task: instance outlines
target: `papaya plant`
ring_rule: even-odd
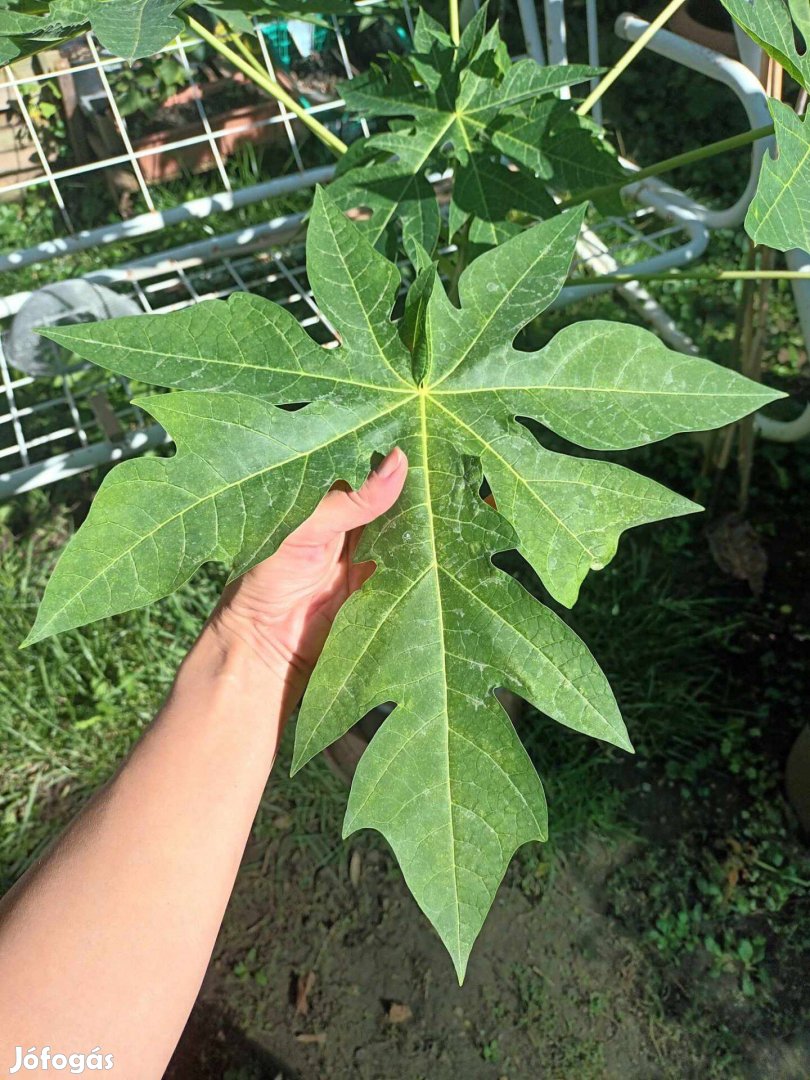
[[[392,128],[355,143],[341,160],[331,193],[342,207],[364,206],[372,212],[366,227],[376,243],[383,242],[397,220],[408,235],[432,252],[440,236],[442,217],[427,176],[453,168],[454,180],[446,217],[449,241],[464,230],[464,240],[475,246],[496,244],[521,230],[512,214],[545,219],[557,212],[549,187],[557,193],[580,189],[624,173],[617,158],[591,122],[578,116],[555,92],[586,80],[598,71],[582,65],[541,66],[529,58],[512,63],[495,22],[487,32],[487,6],[483,5],[464,30],[456,48],[444,28],[422,11],[417,18],[412,55],[390,58],[384,67],[343,85],[346,103],[364,117],[389,119]]]
[[[349,149],[332,186],[315,194],[306,237],[306,270],[316,303],[337,332],[337,348],[318,345],[283,307],[245,293],[166,314],[48,328],[46,336],[106,370],[168,391],[137,400],[174,438],[176,454],[123,462],[105,478],[86,520],[57,563],[26,644],[166,597],[209,561],[221,562],[236,577],[273,552],[337,480],[359,485],[377,456],[399,445],[411,464],[398,505],[366,530],[356,558],[375,562],[374,574],[340,611],[299,710],[293,764],[297,771],[377,705],[395,705],[358,764],[343,833],[373,827],[387,837],[415,899],[438,931],[462,980],[472,947],[516,848],[547,836],[548,818],[542,783],[494,691],[506,687],[558,723],[629,751],[631,742],[605,675],[568,623],[492,562],[494,554],[517,548],[558,604],[571,608],[589,571],[605,567],[627,528],[700,510],[695,503],[618,464],[545,448],[524,419],[587,451],[620,451],[686,432],[725,426],[783,395],[725,368],[669,350],[650,331],[616,322],[582,321],[566,327],[536,352],[516,347],[517,335],[552,305],[569,275],[592,189],[602,206],[627,182],[598,129],[553,93],[592,75],[592,69],[512,63],[484,10],[460,33],[457,4],[450,2],[450,32],[421,12],[411,56],[375,70],[346,92],[350,105],[389,126]],[[455,177],[445,212],[437,201],[428,173],[451,166]],[[439,273],[438,241],[459,240],[449,282]],[[261,5],[223,2],[222,8],[250,12]],[[343,212],[359,206],[371,212],[354,221]],[[172,19],[184,5],[162,3]],[[486,482],[495,506],[481,497]]]
[[[344,829],[378,828],[392,845],[415,897],[440,934],[462,979],[471,948],[516,847],[548,834],[543,787],[493,691],[505,685],[566,726],[630,750],[630,742],[604,675],[568,625],[491,563],[493,553],[517,546],[558,601],[571,606],[588,570],[608,563],[624,528],[699,509],[693,503],[620,466],[546,451],[515,417],[531,416],[579,447],[616,450],[733,421],[779,395],[711,363],[670,352],[646,330],[607,322],[577,323],[533,355],[513,348],[516,333],[555,299],[569,271],[583,214],[577,209],[530,228],[469,263],[459,279],[460,307],[452,304],[425,253],[400,320],[391,319],[401,274],[321,190],[316,196],[307,236],[307,267],[316,302],[341,336],[338,349],[318,347],[284,308],[245,294],[163,316],[143,316],[47,330],[48,336],[107,369],[177,391],[137,402],[169,430],[179,448],[174,458],[122,462],[103,482],[87,520],[68,545],[47,587],[29,642],[170,594],[207,560],[225,561],[236,576],[273,551],[337,479],[359,484],[375,454],[399,444],[411,461],[408,482],[397,507],[367,532],[357,558],[375,560],[377,572],[340,612],[300,708],[293,769],[297,769],[375,706],[391,700],[397,704],[359,763]],[[490,509],[479,496],[483,475],[490,482],[498,510]],[[307,407],[292,412],[278,407],[302,401]]]

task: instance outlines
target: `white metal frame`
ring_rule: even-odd
[[[223,188],[218,194],[157,211],[140,162],[153,151],[138,151],[115,102],[114,83],[120,60],[101,54],[91,35],[86,40],[90,58],[71,70],[100,87],[122,133],[124,153],[62,170],[51,167],[25,104],[32,85],[57,76],[51,73],[14,78],[9,68],[4,71],[8,93],[20,109],[42,170],[35,179],[0,186],[0,197],[16,189],[44,186],[51,191],[65,222],[66,235],[0,257],[0,272],[8,272],[85,250],[146,236],[191,219],[216,219],[215,214],[329,180],[332,166],[306,169],[291,115],[280,105],[277,113],[258,124],[283,126],[294,165],[292,173],[235,190],[217,146],[225,132],[213,126],[198,100],[202,131],[193,137],[177,140],[160,150],[207,143]],[[87,273],[86,280],[129,292],[145,311],[166,311],[238,290],[261,289],[294,311],[304,325],[316,329],[325,344],[333,334],[311,299],[301,259],[301,216],[292,215],[146,257]],[[10,446],[0,441],[0,499],[141,451],[164,440],[164,433],[135,410],[121,411],[122,435],[109,442],[88,405],[89,392],[65,379],[46,384],[11,369],[0,347],[0,431],[14,432]],[[711,229],[741,222],[755,182],[764,144],[753,150],[751,174],[745,195],[726,211],[711,211],[659,180],[646,180],[626,187],[638,206],[626,217],[605,219],[584,230],[579,245],[580,269],[602,274],[620,269],[647,272],[688,265],[704,253]],[[144,210],[131,218],[75,233],[60,186],[98,169],[123,167],[131,169]],[[746,66],[661,30],[648,47],[666,58],[731,87],[740,98],[752,127],[769,122],[764,90]],[[539,61],[566,62],[567,54],[563,0],[544,0],[546,40],[541,37],[534,0],[517,0],[527,51]],[[644,288],[628,283],[619,290],[671,344],[688,352],[695,348]],[[599,62],[596,0],[587,0],[588,61]],[[648,24],[630,14],[619,18],[615,31],[626,40],[635,40]],[[0,319],[12,318],[30,294],[21,290],[0,298]],[[615,286],[595,284],[565,288],[558,303],[569,302]],[[54,416],[53,428],[30,438],[25,426],[43,415]],[[347,46],[335,19],[339,51],[347,78],[354,75]],[[165,48],[190,71],[186,43],[176,42]],[[340,115],[343,106],[340,100],[317,106],[311,111],[322,116]],[[271,54],[263,47],[263,61],[272,73]],[[403,0],[406,23],[412,29],[410,10]],[[804,313],[810,312],[810,285]],[[606,238],[606,231],[625,239]]]

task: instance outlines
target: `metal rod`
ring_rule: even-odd
[[[333,176],[334,166],[322,166],[303,173],[278,178],[230,193],[221,193],[196,199],[164,211],[142,214],[128,220],[83,231],[68,237],[46,241],[35,246],[0,257],[0,273],[14,270],[46,260],[71,254],[118,241],[129,240],[152,233],[184,221],[207,218],[212,213],[229,211],[271,197],[285,194],[320,183],[326,183]]]
[[[566,286],[573,285],[622,283],[640,281],[692,281],[715,282],[745,280],[759,281],[766,280],[810,280],[810,271],[773,270],[697,271],[687,273],[676,271],[661,272],[613,273],[597,277],[591,276],[574,277],[567,279]]]

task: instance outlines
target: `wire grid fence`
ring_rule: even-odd
[[[304,268],[302,215],[291,213],[219,236],[207,222],[217,211],[262,204],[271,196],[292,194],[329,179],[333,167],[322,147],[290,112],[275,100],[260,99],[251,107],[215,112],[207,90],[212,81],[200,40],[185,36],[161,50],[183,71],[184,123],[156,137],[136,132],[122,105],[122,89],[131,84],[131,72],[89,34],[40,59],[41,71],[25,65],[6,68],[0,77],[0,106],[17,121],[19,152],[13,169],[4,172],[0,155],[0,200],[34,192],[48,193],[62,229],[47,240],[0,256],[0,283],[11,283],[11,291],[0,290],[0,320],[14,317],[32,293],[20,286],[28,267],[123,240],[146,243],[148,235],[193,221],[205,221],[212,238],[81,274],[84,280],[132,298],[143,312],[165,312],[241,290],[256,292],[288,308],[316,339],[327,345],[336,338],[311,296]],[[127,381],[79,363],[47,378],[18,371],[0,347],[0,497],[17,493],[156,445],[166,437],[160,428],[128,403],[133,390]],[[700,225],[644,205],[626,216],[595,221],[582,237],[577,271],[684,264],[702,253],[708,236]],[[373,11],[379,0],[360,0],[361,15],[331,20],[332,76],[352,79],[371,59],[355,29],[365,8]],[[331,88],[308,95],[309,110],[346,137],[349,123],[368,135],[367,122],[347,120],[342,99]],[[258,145],[268,154],[271,179],[245,185],[238,154],[241,146],[253,152]],[[49,146],[49,119],[42,110],[47,88],[62,105],[67,129],[57,157]],[[538,54],[539,31],[534,3],[518,2],[527,51]],[[271,77],[289,81],[295,74],[279,68],[261,26],[255,23],[262,61]],[[203,170],[210,193],[182,202],[191,173]],[[399,5],[399,31],[412,35],[413,22],[408,0]],[[113,219],[101,226],[87,209],[96,205]],[[549,62],[564,60],[553,40],[547,38]],[[592,286],[567,290],[569,300],[594,291]],[[591,62],[599,56],[590,46]],[[591,0],[588,19],[595,19]]]

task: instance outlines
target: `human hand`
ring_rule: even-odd
[[[343,603],[373,572],[373,563],[356,563],[352,560],[364,527],[392,507],[402,491],[408,467],[406,455],[396,447],[385,457],[357,491],[333,489],[323,499],[311,516],[286,538],[275,553],[226,588],[210,624],[220,638],[247,643],[259,659],[287,682],[292,697],[299,698],[323,647],[336,614]]]

